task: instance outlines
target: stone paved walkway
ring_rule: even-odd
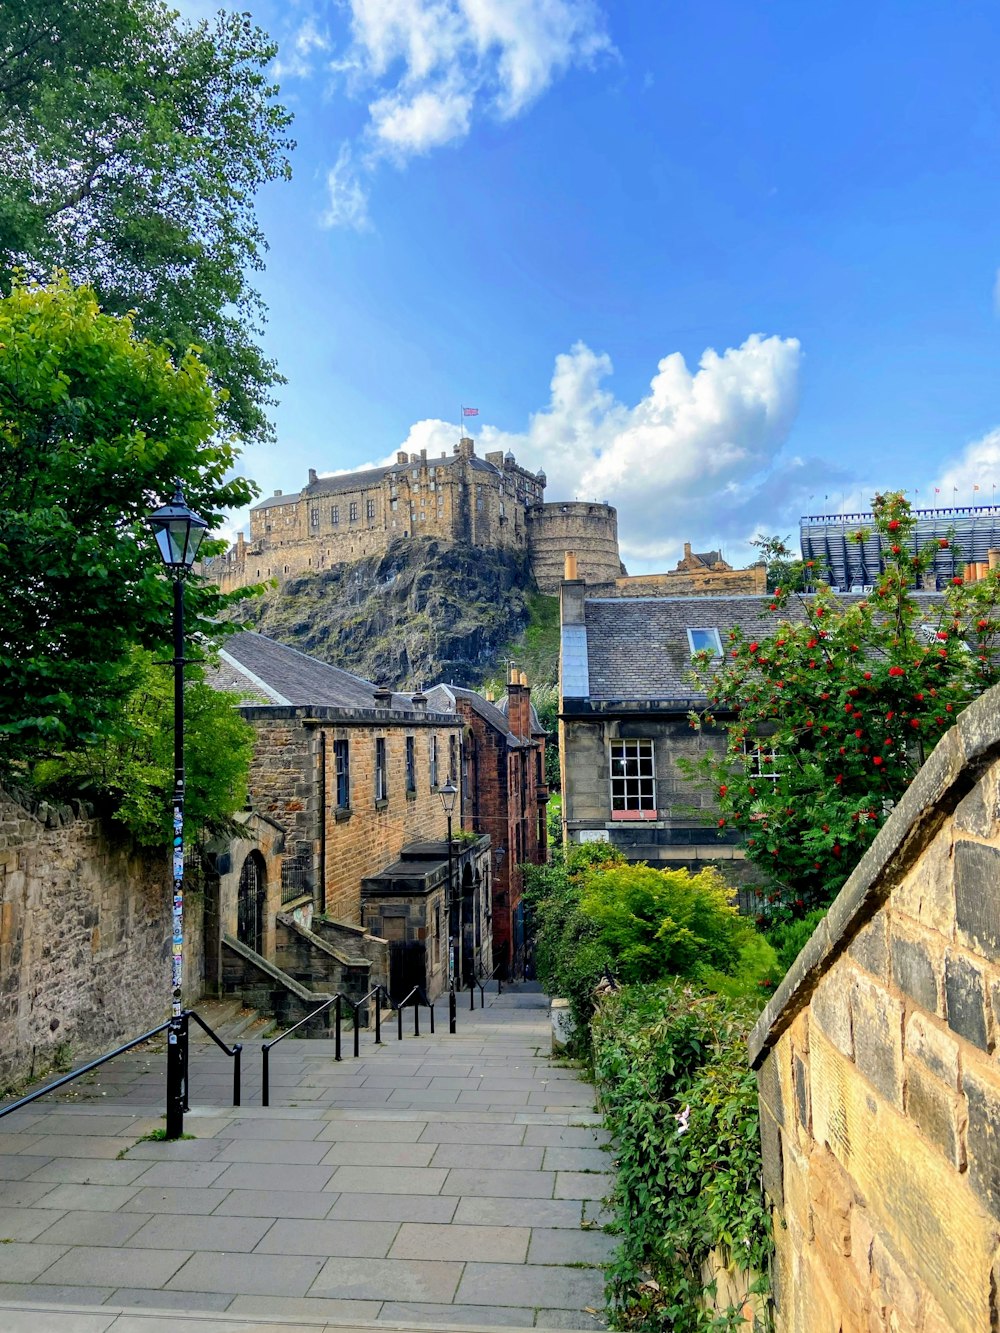
[[[284,1328],[333,1326],[599,1328],[604,1262],[615,1242],[603,1230],[601,1199],[611,1186],[610,1161],[590,1085],[550,1060],[547,1003],[542,995],[508,992],[487,997],[486,1010],[459,1008],[457,1035],[447,1034],[447,1004],[438,1004],[437,1035],[396,1041],[395,1024],[385,1027],[382,1048],[363,1033],[361,1057],[334,1063],[332,1042],[288,1040],[272,1054],[270,1109],[260,1107],[260,1046],[244,1049],[243,1107],[232,1109],[230,1062],[212,1047],[195,1047],[191,1073],[192,1108],[184,1128],[196,1138],[171,1144],[135,1139],[162,1126],[163,1056],[144,1053],[119,1058],[58,1104],[45,1099],[0,1121],[0,1322],[3,1332],[157,1333],[184,1328],[236,1333],[262,1325],[235,1316],[276,1318]],[[150,1317],[171,1310],[185,1313],[180,1322]]]

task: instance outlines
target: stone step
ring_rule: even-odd
[[[263,1333],[267,1330],[292,1330],[296,1333],[457,1333],[498,1333],[498,1325],[412,1323],[373,1321],[331,1321],[316,1315],[287,1316],[239,1314],[191,1309],[143,1307],[117,1307],[0,1301],[0,1328],[6,1333],[73,1333],[143,1333],[147,1325],[151,1333],[164,1333],[172,1327],[179,1333]],[[505,1333],[529,1333],[527,1329],[504,1325]],[[540,1323],[530,1333],[556,1333]],[[598,1329],[605,1327],[595,1318],[593,1328]]]

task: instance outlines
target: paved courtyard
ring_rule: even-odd
[[[0,1326],[4,1333],[157,1333],[184,1329],[239,1333],[254,1327],[386,1326],[600,1328],[604,1262],[613,1247],[600,1202],[611,1185],[610,1161],[590,1085],[550,1060],[547,1003],[542,995],[509,991],[472,1013],[460,1006],[456,1036],[447,1033],[447,1005],[437,1004],[437,1035],[411,1036],[397,1043],[395,1023],[384,1026],[381,1048],[364,1032],[360,1059],[352,1060],[346,1032],[343,1062],[334,1062],[332,1042],[288,1040],[271,1055],[271,1108],[260,1107],[260,1044],[244,1048],[243,1107],[231,1108],[231,1063],[210,1045],[193,1048],[188,1139],[170,1144],[136,1139],[162,1127],[164,1056],[142,1052],[122,1057],[71,1088],[60,1102],[46,1098],[0,1121]]]

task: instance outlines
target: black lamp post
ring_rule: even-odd
[[[458,792],[450,776],[447,783],[438,790],[447,819],[448,889],[449,950],[450,1030],[455,1032],[455,981],[456,959],[456,930],[455,925],[456,897],[454,889],[453,875],[452,819]]]
[[[172,875],[173,879],[172,918],[171,1019],[168,1033],[166,1138],[175,1140],[183,1134],[183,1118],[187,1097],[187,1020],[183,1011],[183,898],[184,844],[183,817],[185,782],[184,759],[184,578],[193,564],[210,524],[186,506],[179,481],[173,500],[150,514],[146,520],[155,538],[163,564],[173,578],[174,762]]]

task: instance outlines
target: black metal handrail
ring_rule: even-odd
[[[43,1087],[0,1108],[0,1119],[67,1084],[168,1030],[173,1020],[168,1020],[109,1052],[64,1075]],[[238,1042],[230,1049],[194,1010],[186,1010],[181,1016],[184,1026],[185,1037],[187,1021],[193,1018],[221,1049],[234,1060],[233,1106],[241,1105],[241,1079],[240,1074],[242,1045]],[[187,1044],[185,1040],[182,1058],[183,1082],[183,1110],[188,1110],[188,1073]]]
[[[269,1042],[262,1043],[262,1106],[269,1106],[269,1057],[272,1048],[332,1006],[335,1012],[334,1022],[335,1060],[342,1060],[342,1043],[341,1028],[344,1004],[350,1006],[353,1012],[353,1058],[360,1058],[360,1014],[370,1000],[375,999],[375,1044],[381,1045],[381,998],[397,1011],[398,1026],[397,1039],[402,1041],[403,1009],[413,999],[414,1017],[414,1035],[420,1037],[419,1005],[426,1005],[430,1012],[430,1033],[435,1033],[435,1018],[434,1007],[421,987],[415,985],[404,999],[396,1003],[384,986],[380,984],[356,1001],[339,992],[331,996],[295,1024]]]
[[[413,999],[414,1023],[414,1036],[418,1038],[420,1034],[419,1023],[419,1009],[421,1004],[428,1007],[430,1018],[430,1032],[433,1036],[435,1032],[435,1017],[434,1004],[429,1001],[423,988],[415,985],[411,990],[398,1004],[390,999],[390,1003],[397,1009],[398,1028],[397,1039],[402,1041],[403,1015],[403,1010],[409,1002]]]
[[[269,1106],[269,1058],[271,1049],[332,1006],[335,1006],[335,1059],[339,1061],[341,1057],[341,1002],[346,999],[348,1003],[352,1003],[348,997],[337,992],[271,1041],[262,1043],[262,1106]]]
[[[231,1049],[195,1010],[188,1010],[183,1017],[193,1019],[220,1049],[234,1061],[233,1070],[233,1107],[241,1106],[241,1063],[242,1043],[236,1041]],[[187,1069],[187,1047],[185,1047],[184,1076],[185,1100],[185,1110],[189,1110],[187,1095],[188,1084]]]
[[[485,1008],[485,986],[495,979],[497,983],[497,995],[502,994],[502,980],[498,973],[503,965],[502,961],[497,963],[492,972],[488,974],[481,968],[470,973],[469,980],[470,1002],[470,1009],[475,1010],[475,988],[478,987],[480,994],[480,1008]]]

